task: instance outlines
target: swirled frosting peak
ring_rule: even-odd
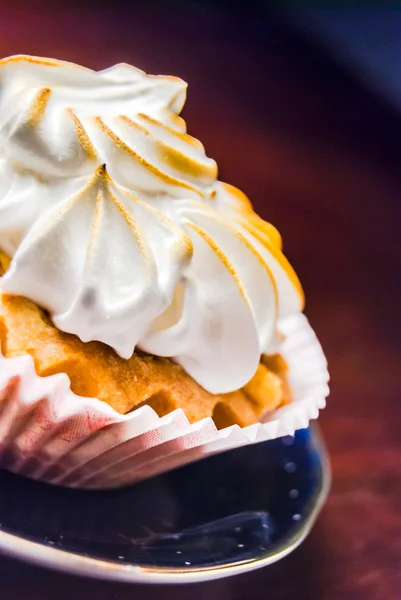
[[[238,189],[218,181],[216,163],[206,156],[202,143],[187,134],[185,122],[179,115],[185,101],[186,83],[175,77],[151,76],[126,64],[97,72],[65,62],[17,55],[0,61],[0,247],[12,257],[10,268],[2,280],[5,292],[26,296],[48,310],[57,328],[78,335],[84,342],[99,340],[113,347],[117,353],[128,359],[136,347],[160,356],[174,357],[203,387],[214,393],[230,392],[246,384],[254,374],[262,353],[277,350],[277,322],[280,317],[302,310],[303,298],[299,281],[282,252],[279,232],[255,214],[249,201]]]

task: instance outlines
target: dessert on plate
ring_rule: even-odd
[[[1,289],[0,313],[1,349],[5,358],[30,353],[39,376],[63,372],[70,377],[72,390],[79,395],[98,398],[123,414],[147,403],[160,415],[182,407],[191,422],[211,416],[220,428],[235,423],[245,426],[290,400],[285,363],[280,354],[278,319],[302,310],[303,296],[298,279],[282,252],[280,235],[274,227],[257,216],[244,193],[218,180],[216,162],[206,156],[202,143],[186,133],[186,124],[179,115],[185,101],[186,83],[175,77],[150,76],[126,64],[97,72],[65,62],[16,55],[0,62],[0,97],[1,181],[0,209]]]

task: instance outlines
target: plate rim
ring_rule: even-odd
[[[257,557],[227,564],[192,568],[160,567],[133,565],[109,561],[79,554],[23,538],[17,535],[0,530],[0,552],[4,555],[43,567],[89,578],[130,583],[153,584],[161,584],[194,583],[215,580],[255,570],[273,564],[291,553],[300,545],[310,532],[327,498],[331,485],[331,468],[327,450],[319,427],[315,424],[310,424],[309,428],[321,458],[322,470],[322,482],[308,517],[294,533],[290,540]]]

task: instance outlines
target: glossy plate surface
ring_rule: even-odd
[[[327,495],[330,484],[330,474],[326,452],[315,426],[297,432],[294,438],[287,437],[250,446],[224,453],[124,489],[102,492],[91,492],[58,488],[32,481],[0,470],[0,550],[10,555],[50,567],[88,576],[126,581],[153,583],[202,581],[232,575],[273,563],[292,551],[308,533]]]

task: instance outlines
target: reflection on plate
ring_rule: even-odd
[[[326,452],[315,426],[297,432],[294,438],[283,438],[249,446],[218,455],[121,490],[94,492],[57,488],[0,470],[0,549],[8,554],[46,566],[88,576],[135,582],[185,582],[207,580],[231,575],[270,564],[286,555],[298,545],[309,531],[328,493],[330,476]]]

